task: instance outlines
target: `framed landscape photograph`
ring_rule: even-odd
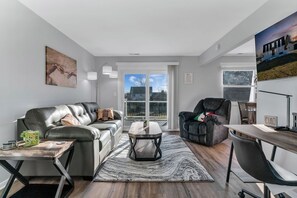
[[[73,59],[51,48],[47,46],[46,46],[45,50],[46,56],[46,85],[50,85],[75,88],[77,84],[77,64],[76,60]]]
[[[295,13],[282,20],[261,32],[255,36],[256,47],[257,69],[258,74],[257,75],[259,81],[291,77],[297,75],[297,11]]]

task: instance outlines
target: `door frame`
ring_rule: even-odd
[[[179,63],[175,62],[147,62],[149,63],[143,62],[117,62],[119,76],[118,85],[118,109],[124,111],[124,75],[127,74],[146,74],[147,81],[150,74],[165,73],[167,74],[167,69],[168,65],[175,65]],[[149,91],[148,86],[149,88],[149,83],[146,83],[146,94],[149,95]],[[149,104],[149,98],[146,98],[146,105],[150,105]],[[149,116],[149,112],[147,112],[149,108],[146,107],[146,116]],[[169,98],[167,96],[167,104]],[[168,109],[167,111],[167,117],[168,115]],[[168,77],[167,80],[168,82]]]

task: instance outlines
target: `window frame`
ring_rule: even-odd
[[[222,68],[221,73],[221,79],[222,93],[222,97],[224,97],[224,88],[250,88],[250,96],[247,102],[250,100],[252,92],[252,88],[257,88],[257,84],[255,79],[257,74],[256,72],[256,68],[239,68],[241,67],[236,68],[232,67],[233,68]],[[227,71],[251,71],[253,72],[252,77],[251,85],[224,85],[223,80],[224,72],[226,72]],[[237,100],[231,100],[231,102],[240,102]],[[256,91],[253,93],[256,94]],[[254,96],[253,96],[254,98],[256,97]]]

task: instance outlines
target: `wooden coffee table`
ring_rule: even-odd
[[[72,191],[74,186],[74,182],[68,173],[69,166],[73,155],[74,148],[74,144],[75,140],[65,140],[57,141],[43,140],[40,144],[30,147],[21,147],[5,151],[0,149],[0,165],[10,173],[11,175],[4,189],[3,189],[1,197],[7,197],[10,189],[13,183],[16,178],[26,186],[12,196],[13,197],[56,197],[54,198],[63,197],[67,197]],[[29,184],[29,182],[19,171],[22,165],[24,160],[51,160],[56,168],[62,176],[61,177],[59,185],[41,184]],[[69,153],[64,167],[58,159],[62,156],[67,153],[68,151]],[[8,160],[17,161],[15,167],[6,161]],[[64,185],[66,179],[68,185]],[[46,192],[40,192],[43,188]],[[36,193],[31,195],[32,192]]]
[[[143,122],[133,122],[128,133],[130,142],[130,148],[129,157],[134,160],[139,161],[154,161],[160,159],[162,156],[162,152],[160,148],[161,143],[162,139],[162,131],[160,127],[157,122],[149,122],[149,127],[145,128],[143,126]]]

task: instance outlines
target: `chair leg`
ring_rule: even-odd
[[[277,196],[280,198],[285,198],[285,196],[281,193]]]
[[[241,189],[243,190],[239,192],[238,195],[240,198],[244,198],[245,196],[245,194],[247,194],[253,197],[254,198],[262,198],[259,196],[255,195],[255,194],[248,191],[244,189]]]

